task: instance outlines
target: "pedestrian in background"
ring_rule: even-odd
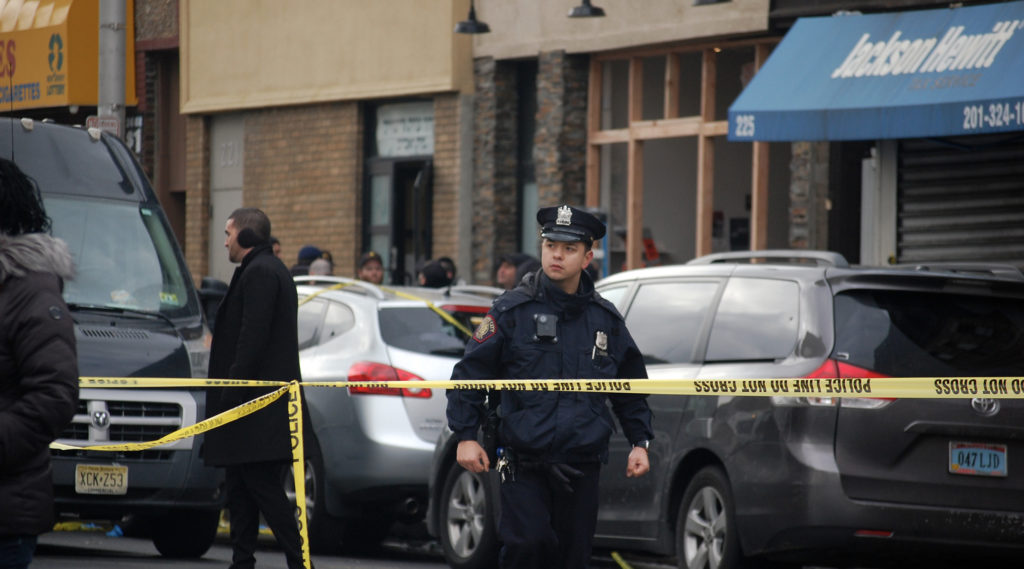
[[[447,272],[442,264],[436,260],[432,260],[425,263],[418,272],[417,279],[418,286],[433,288],[439,288],[449,285],[449,280]]]
[[[53,485],[49,445],[72,419],[78,400],[78,369],[73,322],[61,294],[64,280],[73,277],[73,260],[65,243],[49,235],[50,223],[36,185],[13,162],[0,158],[0,487],[0,569],[20,569],[27,568],[33,557],[38,535],[52,530],[54,522]]]
[[[359,266],[357,270],[357,279],[378,285],[382,284],[384,276],[384,270],[381,257],[376,251],[369,251],[360,256]]]
[[[497,444],[504,451],[496,466],[478,441],[478,431],[489,411],[482,391],[448,390],[447,418],[458,441],[457,462],[475,474],[497,467],[501,476],[500,565],[503,569],[523,568],[578,569],[588,568],[598,509],[598,484],[601,465],[608,460],[608,446],[613,426],[608,400],[632,449],[626,463],[626,477],[642,476],[650,470],[647,449],[653,436],[650,411],[645,395],[565,392],[501,391]],[[564,206],[540,209],[536,217],[542,227],[541,270],[530,275],[514,289],[500,296],[468,342],[465,355],[453,369],[452,379],[586,379],[647,378],[643,358],[615,307],[599,296],[584,269],[593,257],[592,242],[604,236],[605,227],[597,218],[581,210]]]
[[[287,268],[272,252],[269,240],[271,223],[263,211],[253,208],[241,208],[232,213],[225,225],[225,245],[230,261],[237,264],[227,292],[218,309],[210,357],[209,374],[211,378],[291,381],[301,379],[297,343],[297,295],[294,282]],[[286,496],[283,481],[292,458],[288,422],[287,397],[282,397],[267,407],[206,433],[203,458],[208,466],[226,467],[225,486],[231,525],[230,534],[233,550],[231,569],[253,569],[261,511],[285,555],[289,569],[303,568],[302,548],[293,506]],[[212,416],[270,392],[273,388],[255,387],[218,387],[207,389],[207,413]]]
[[[539,268],[539,262],[533,257],[524,253],[511,253],[500,256],[498,265],[495,270],[495,281],[498,286],[507,290],[513,289],[519,282],[516,277],[519,267],[528,262],[533,262],[537,264],[537,268]]]
[[[309,266],[309,270],[308,274],[311,276],[328,276],[332,274],[332,265],[327,259],[319,258],[313,261]]]
[[[322,257],[323,253],[318,247],[311,245],[305,245],[299,251],[297,259],[297,263],[290,268],[290,272],[292,276],[303,276],[309,274],[309,265],[315,260]]]

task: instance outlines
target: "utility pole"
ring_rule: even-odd
[[[99,25],[98,115],[100,128],[115,134],[118,138],[123,139],[124,135],[125,108],[126,20],[126,0],[100,0]]]

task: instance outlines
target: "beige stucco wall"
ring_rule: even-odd
[[[769,0],[733,0],[719,4],[694,6],[692,0],[593,0],[592,4],[605,10],[607,16],[595,18],[567,18],[568,10],[580,4],[579,0],[476,0],[477,19],[489,24],[492,33],[475,36],[473,49],[476,57],[491,56],[497,59],[535,56],[541,52],[561,50],[571,53],[598,52],[631,47],[765,31],[768,24]]]
[[[470,2],[463,0],[180,0],[181,100],[185,114],[257,107],[459,91],[472,92],[472,65],[471,38],[452,33],[455,22],[464,18]]]

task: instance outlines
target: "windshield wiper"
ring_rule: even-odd
[[[127,316],[141,316],[152,319],[154,318],[163,320],[174,329],[177,327],[172,319],[163,313],[125,307],[101,305],[73,303],[67,303],[68,308],[73,312],[79,311],[105,313],[112,313]]]

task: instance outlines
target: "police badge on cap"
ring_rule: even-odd
[[[604,236],[606,231],[604,224],[590,213],[567,205],[542,208],[537,213],[537,221],[542,227],[541,236],[549,240],[566,242],[583,241],[591,242]]]

